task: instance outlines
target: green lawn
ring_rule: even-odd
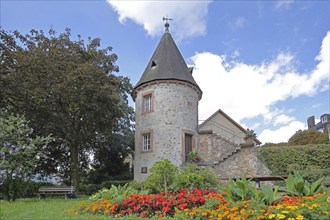
[[[36,198],[30,199],[19,199],[14,202],[9,202],[0,200],[0,219],[4,220],[19,219],[17,220],[30,219],[66,219],[110,219],[112,218],[100,217],[93,217],[89,216],[79,215],[72,214],[71,210],[77,208],[81,202],[85,201],[88,199],[86,198],[71,199],[53,198],[48,198],[40,200]]]

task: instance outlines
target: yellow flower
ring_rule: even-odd
[[[295,218],[288,218],[288,220],[295,220]]]
[[[202,216],[207,216],[207,212],[202,212]]]
[[[288,212],[290,211],[284,210],[282,211],[281,212],[281,213],[286,214],[290,213]]]
[[[268,217],[268,219],[272,219],[277,215],[273,214],[270,214]]]
[[[304,218],[305,217],[301,215],[297,215],[296,218],[298,220],[303,220]]]
[[[320,204],[314,203],[316,204],[312,204],[312,208],[320,207]]]
[[[284,219],[285,217],[285,215],[281,214],[277,214],[277,219]]]

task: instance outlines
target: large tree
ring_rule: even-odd
[[[111,46],[100,50],[100,39],[89,39],[87,45],[78,34],[77,40],[72,40],[70,29],[66,29],[64,33],[58,35],[52,28],[47,36],[43,31],[31,30],[29,34],[24,35],[17,31],[10,32],[0,29],[0,50],[0,109],[4,111],[24,114],[37,135],[46,135],[50,134],[57,139],[57,145],[52,150],[62,165],[69,161],[71,177],[71,183],[78,188],[80,177],[79,170],[85,160],[102,139],[101,137],[111,134],[122,133],[123,129],[130,127],[133,116],[133,109],[129,107],[127,99],[132,87],[127,77],[118,76],[113,73],[118,71],[118,67],[115,63],[118,56],[112,52]]]

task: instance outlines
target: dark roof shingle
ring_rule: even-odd
[[[142,76],[136,85],[135,89],[144,84],[147,83],[158,80],[177,80],[186,82],[191,84],[197,87],[197,89],[201,91],[199,87],[195,81],[192,76],[191,71],[187,66],[171,35],[169,32],[165,32],[162,38],[150,60]]]

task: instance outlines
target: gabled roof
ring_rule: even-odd
[[[240,130],[246,134],[247,132],[248,131],[244,128],[229,116],[224,112],[220,109],[218,110],[202,123],[198,126],[201,127],[207,123],[207,122],[212,120],[212,118],[214,118],[217,114],[221,114],[223,116],[227,119],[233,124]],[[257,139],[255,139],[256,142],[259,146],[261,143],[263,142],[261,142]]]
[[[202,92],[192,76],[192,69],[187,67],[187,66],[171,35],[167,30],[163,35],[161,40],[157,47],[148,64],[142,76],[136,85],[135,89],[142,85],[153,81],[164,80],[176,80],[186,82],[196,87],[201,92]]]

